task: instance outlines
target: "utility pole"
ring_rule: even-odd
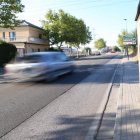
[[[129,61],[129,59],[128,46],[126,43],[124,47],[125,47],[125,54],[127,57]],[[125,23],[125,37],[127,37],[127,19],[124,19]]]
[[[124,19],[125,23],[125,29],[127,35],[127,19]]]

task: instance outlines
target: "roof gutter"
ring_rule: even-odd
[[[135,19],[135,21],[137,21],[140,14],[140,0],[137,8],[137,11]]]

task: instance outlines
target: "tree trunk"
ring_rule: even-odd
[[[77,58],[79,58],[79,54],[78,47],[77,48]]]
[[[58,49],[61,50],[62,43],[61,41],[60,45],[57,44]]]

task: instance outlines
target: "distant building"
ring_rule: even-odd
[[[0,40],[3,40],[9,43],[10,43],[14,44],[17,48],[18,54],[20,56],[24,55],[25,53],[32,52],[46,51],[49,47],[48,41],[46,37],[43,36],[43,31],[45,31],[41,28],[26,21],[23,21],[21,24],[13,29],[9,28],[0,28]]]

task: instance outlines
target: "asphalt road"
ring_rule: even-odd
[[[76,60],[75,63],[77,64],[77,68],[73,74],[63,76],[58,79],[57,80],[50,83],[13,83],[1,84],[0,87],[0,137],[1,137],[5,135],[13,129],[32,116],[36,113],[43,108],[47,106],[49,107],[49,104],[56,100],[60,95],[64,95],[66,93],[71,89],[74,89],[75,85],[79,85],[79,82],[92,74],[93,77],[92,82],[87,80],[84,84],[90,84],[94,85],[94,91],[96,94],[92,97],[96,99],[95,105],[92,110],[95,114],[97,108],[102,100],[104,91],[105,91],[109,83],[115,69],[116,65],[117,65],[120,58],[117,57],[116,58],[114,54],[113,55],[97,56],[92,56],[84,58],[79,59],[81,60]],[[114,60],[108,65],[103,65],[105,64],[111,60],[112,59]],[[66,98],[65,101],[61,100],[61,102],[66,102]],[[88,130],[89,122],[86,130]]]

